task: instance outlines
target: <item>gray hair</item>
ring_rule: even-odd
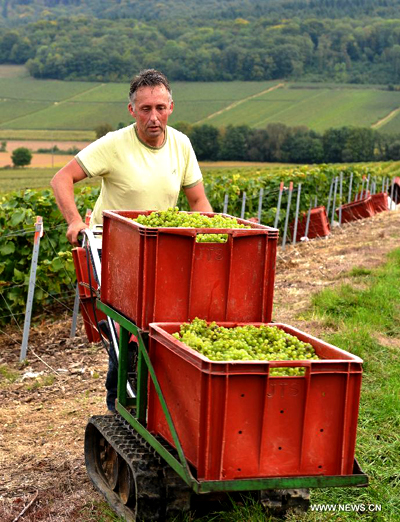
[[[140,73],[131,80],[129,94],[129,100],[132,105],[134,105],[136,97],[137,90],[142,87],[148,86],[153,87],[163,85],[167,90],[169,94],[170,100],[172,102],[172,91],[169,84],[168,80],[164,74],[154,69],[148,69],[140,71]]]

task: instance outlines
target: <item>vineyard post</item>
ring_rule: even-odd
[[[353,172],[351,172],[350,175],[349,186],[348,199],[348,203],[350,203],[352,195],[352,190],[353,176]]]
[[[74,303],[73,310],[72,322],[70,334],[70,338],[74,338],[76,333],[77,319],[79,308],[79,283],[77,282],[76,286]]]
[[[375,175],[374,178],[373,187],[371,192],[374,194],[378,193],[377,192],[377,178]]]
[[[240,216],[242,220],[244,217],[245,212],[246,198],[246,192],[243,192],[242,201],[241,214]]]
[[[274,224],[274,228],[277,228],[279,220],[280,211],[281,205],[282,195],[284,186],[284,182],[282,181],[280,184],[278,199],[276,214]]]
[[[396,202],[394,200],[394,191],[395,177],[393,177],[391,181],[391,190],[390,188],[391,199],[394,204],[391,205],[391,210],[395,210],[396,208]]]
[[[307,217],[305,232],[305,237],[309,238],[308,237],[310,221],[311,216],[312,202],[310,202],[310,206]],[[314,201],[314,208],[318,207],[317,206],[318,199],[316,195]]]
[[[355,196],[354,201],[357,201],[358,200],[359,192],[359,182],[357,182],[355,193]]]
[[[308,210],[306,222],[305,233],[305,237],[308,238],[309,227],[311,214],[312,205],[311,201],[310,203],[309,210]]]
[[[342,206],[343,188],[343,173],[341,170],[340,174],[340,178],[339,195],[339,211],[338,216],[339,222],[339,226],[341,226],[342,222]]]
[[[362,178],[362,183],[360,195],[359,200],[363,199],[364,195],[364,191],[365,179],[365,174]]]
[[[383,177],[382,180],[382,192],[385,192],[385,188],[386,182],[385,184],[386,180],[386,177]]]
[[[224,199],[223,209],[223,213],[225,214],[227,213],[228,205],[229,195],[227,194],[225,194]]]
[[[264,191],[263,188],[260,188],[259,196],[258,211],[258,223],[261,223],[262,205],[263,201],[263,195]]]
[[[370,188],[370,175],[369,173],[366,181],[366,186],[365,197],[367,197],[369,188]]]
[[[386,192],[389,196],[389,177],[386,177]]]
[[[296,244],[298,221],[300,207],[301,187],[301,183],[299,183],[298,186],[297,200],[296,204],[295,219],[293,236],[292,245]]]
[[[335,211],[336,201],[338,182],[338,177],[336,177],[334,181],[334,191],[332,208],[331,221],[331,227],[333,227],[334,223]]]
[[[332,196],[334,180],[334,178],[332,178],[332,179],[329,192],[327,208],[327,216],[329,216],[331,200]]]
[[[286,249],[285,248],[287,234],[288,228],[290,209],[291,201],[293,189],[293,182],[291,181],[289,186],[289,190],[287,208],[285,223],[284,229],[284,233],[282,243],[282,250]]]
[[[31,266],[30,276],[26,306],[23,334],[20,356],[20,362],[24,361],[26,357],[31,319],[36,278],[36,274],[37,268],[40,243],[40,239],[43,235],[43,221],[41,215],[36,217],[35,229],[34,242]]]

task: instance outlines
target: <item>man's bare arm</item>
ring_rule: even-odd
[[[208,212],[212,212],[212,208],[206,196],[203,183],[201,182],[190,188],[184,188],[184,191],[189,204],[191,210],[194,211]]]
[[[80,231],[87,227],[79,213],[74,200],[74,184],[88,177],[79,164],[76,159],[72,159],[69,163],[56,173],[51,181],[51,185],[56,199],[57,204],[60,210],[68,224],[66,236],[70,243],[74,245],[78,245],[78,235]]]

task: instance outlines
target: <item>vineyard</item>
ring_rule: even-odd
[[[399,93],[378,85],[316,84],[270,81],[250,82],[233,81],[229,82],[172,82],[171,86],[175,103],[175,107],[170,119],[172,125],[183,121],[191,124],[204,123],[219,126],[246,124],[253,128],[264,128],[267,124],[279,122],[291,126],[303,125],[320,133],[330,128],[346,126],[369,127],[376,126],[381,131],[395,134],[399,132],[399,115],[395,112],[399,105]],[[8,77],[7,67],[0,69],[0,137],[29,139],[35,130],[35,137],[46,138],[50,140],[60,138],[68,139],[75,135],[77,139],[93,139],[93,128],[107,121],[114,129],[121,123],[128,124],[131,119],[127,109],[127,83],[73,82],[54,80],[39,80],[24,76],[24,68],[17,68],[15,77]]]
[[[336,219],[335,208],[357,196],[362,189],[367,190],[367,185],[376,192],[388,189],[393,178],[400,171],[400,163],[368,164],[356,166],[332,166],[326,165],[288,169],[283,168],[269,169],[261,168],[204,169],[204,176],[206,191],[215,212],[224,212],[237,217],[258,218],[263,225],[279,227],[281,238],[288,242],[292,240],[287,225],[295,220],[295,211],[300,218],[313,207],[324,205],[328,210],[328,221]],[[11,320],[17,323],[24,313],[32,254],[36,215],[43,218],[45,234],[41,241],[34,302],[36,312],[56,303],[72,302],[75,285],[75,275],[70,246],[65,238],[66,225],[56,205],[52,192],[48,189],[28,190],[2,194],[0,201],[0,223],[2,232],[0,236],[0,282],[1,288],[0,313],[0,324],[8,324]],[[77,188],[76,200],[81,216],[85,215],[86,209],[92,208],[99,192],[99,186],[86,185]],[[183,210],[187,209],[187,204],[182,194],[178,205]],[[290,194],[289,183],[293,183],[292,206],[288,206]],[[336,179],[335,199],[333,188]],[[285,185],[280,192],[282,181]],[[339,189],[339,176],[342,181]]]
[[[4,404],[0,419],[3,424],[0,463],[4,478],[0,487],[0,520],[14,520],[26,508],[25,520],[53,520],[66,521],[117,520],[88,481],[83,459],[83,435],[88,416],[104,412],[104,380],[107,368],[103,347],[87,343],[81,322],[75,338],[70,339],[72,308],[75,291],[75,272],[69,245],[65,237],[66,228],[50,190],[37,188],[2,194],[0,198],[0,286],[0,346],[0,395]],[[386,212],[344,227],[335,227],[329,240],[307,241],[278,252],[273,319],[302,329],[306,320],[308,331],[363,358],[365,362],[357,448],[357,457],[370,482],[369,488],[333,488],[317,489],[312,492],[312,502],[321,504],[366,505],[382,506],[382,520],[397,520],[399,511],[397,470],[398,466],[398,295],[396,283],[399,275],[398,256],[393,258],[390,276],[383,290],[385,268],[378,272],[387,254],[399,245],[398,212]],[[346,165],[294,168],[236,167],[203,169],[206,189],[215,210],[220,213],[226,204],[230,214],[257,217],[262,188],[262,223],[275,223],[280,183],[285,182],[278,224],[282,235],[285,225],[290,182],[297,188],[302,184],[300,209],[305,213],[313,203],[327,205],[333,181],[342,179],[342,202],[346,202],[352,178],[352,198],[369,182],[369,188],[387,186],[399,172],[399,163]],[[43,216],[45,234],[41,240],[34,301],[35,307],[34,326],[31,330],[27,365],[18,363],[33,244],[36,215]],[[212,520],[239,522],[243,520],[277,520],[268,518],[252,504],[245,503]],[[99,187],[87,185],[76,188],[76,199],[81,215],[94,204]],[[364,313],[367,325],[359,326],[354,317],[361,305],[370,309]],[[301,348],[284,345],[280,339],[271,339],[272,344],[287,351]],[[321,521],[321,514],[310,512],[301,520],[313,522]],[[232,349],[242,356],[242,348],[233,338]],[[365,520],[380,520],[375,513],[367,514]],[[336,330],[336,321],[344,330],[341,338]],[[21,188],[32,180],[20,178]],[[292,204],[289,218],[293,220],[295,208]],[[310,296],[317,293],[312,306],[310,310]],[[43,178],[52,176],[49,170],[42,173]],[[300,520],[294,513],[287,520]],[[339,286],[337,296],[332,290]],[[335,206],[340,202],[337,194]],[[383,426],[386,434],[380,435]]]

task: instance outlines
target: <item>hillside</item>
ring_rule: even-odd
[[[308,84],[292,82],[171,82],[175,106],[169,123],[186,122],[192,124],[209,124],[217,127],[244,124],[256,129],[261,129],[272,123],[283,123],[289,127],[304,126],[318,132],[345,126],[369,127],[395,135],[400,133],[400,118],[398,111],[400,104],[400,91],[389,91],[385,86],[365,85]],[[127,83],[69,82],[54,80],[36,80],[29,77],[21,67],[0,66],[0,138],[25,138],[32,139],[32,131],[41,132],[39,138],[56,139],[62,137],[58,132],[63,132],[66,138],[72,138],[74,133],[85,133],[87,139],[93,139],[93,132],[96,126],[106,122],[116,129],[119,124],[129,125],[131,118],[127,109]],[[74,139],[86,139],[82,134]]]
[[[44,78],[108,82],[128,80],[133,72],[148,67],[159,68],[173,81],[255,81],[285,80],[329,81],[359,84],[371,83],[398,84],[400,72],[400,0],[369,0],[365,2],[346,2],[342,0],[248,1],[231,0],[199,2],[178,0],[167,2],[123,0],[119,1],[92,0],[88,2],[77,0],[4,0],[0,21],[0,64],[26,64],[31,75],[36,78]]]

